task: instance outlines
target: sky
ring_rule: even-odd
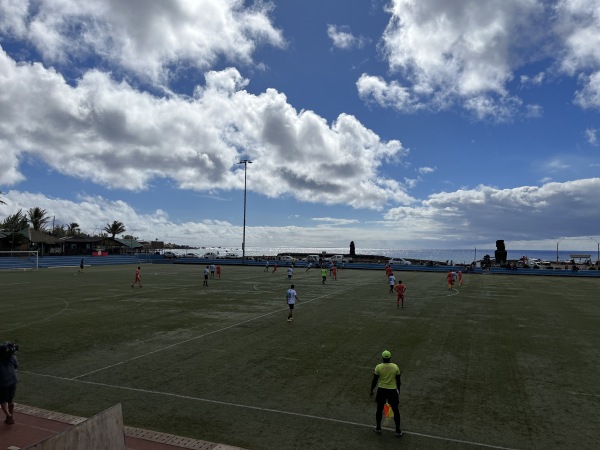
[[[496,239],[505,240],[507,250],[564,248],[594,250],[600,237],[600,0],[279,0],[273,1],[213,0],[0,0],[0,200],[0,218],[35,207],[44,208],[57,226],[76,222],[84,232],[95,233],[118,219],[134,237],[193,246],[242,248],[245,190],[246,186],[246,247],[347,247],[352,240],[360,248],[494,248]]]

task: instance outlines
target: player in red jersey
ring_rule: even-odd
[[[396,283],[395,288],[397,295],[397,307],[401,307],[404,308],[404,294],[407,288],[406,287],[402,282],[401,280],[398,280],[397,285]]]
[[[140,288],[142,287],[141,282],[141,268],[138,266],[135,273],[135,277],[134,281],[131,286],[133,288],[136,283],[138,284]]]
[[[449,271],[447,275],[448,289],[451,290],[453,286],[454,280],[454,275],[452,271]]]

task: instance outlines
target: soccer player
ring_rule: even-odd
[[[393,293],[395,282],[396,284],[396,280],[394,275],[393,272],[390,272],[390,274],[388,277],[389,289],[389,293]]]
[[[204,279],[203,286],[208,286],[209,271],[209,267],[208,264],[204,270]]]
[[[297,293],[294,288],[294,285],[292,284],[286,295],[286,299],[289,309],[288,317],[286,321],[291,322],[293,321],[293,316],[292,318],[294,306],[299,299],[297,295]]]
[[[135,273],[135,277],[134,281],[131,286],[133,288],[136,283],[138,284],[140,288],[142,287],[141,282],[141,268],[138,266]]]
[[[291,267],[290,266],[287,270],[288,281],[292,281],[291,280],[293,273],[293,268]]]
[[[336,280],[337,280],[337,268],[334,264],[332,271],[333,275],[333,279]]]
[[[307,266],[306,272],[308,272],[312,267],[312,262],[309,262]]]
[[[278,265],[277,261],[275,261],[274,264],[272,274],[273,274],[277,271]]]
[[[451,290],[453,286],[454,278],[453,272],[451,271],[449,271],[447,275],[448,289]]]
[[[395,288],[397,295],[397,307],[401,307],[404,308],[404,294],[406,290],[406,286],[403,284],[401,280],[398,280],[397,284],[396,284]]]
[[[458,278],[459,286],[462,286],[462,271],[459,270],[457,276],[458,274]]]
[[[221,277],[221,268],[220,264],[217,264],[216,267],[216,273],[218,278],[220,279]]]
[[[268,272],[269,270],[269,262],[267,259],[265,266],[264,272]]]
[[[216,267],[214,263],[210,265],[210,274],[211,278],[213,278],[215,277]]]
[[[375,367],[373,379],[371,385],[370,395],[372,398],[376,386],[377,388],[376,400],[377,404],[376,415],[376,427],[374,430],[377,434],[381,434],[381,424],[383,416],[383,410],[386,403],[388,403],[392,409],[394,415],[395,429],[395,436],[400,438],[403,434],[400,427],[399,396],[401,381],[401,373],[398,366],[391,362],[391,354],[388,350],[382,351],[382,362]]]
[[[80,267],[79,272],[83,272],[84,268],[84,259],[82,258],[80,262],[80,266],[78,267]]]
[[[389,277],[392,273],[393,271],[390,265],[388,264],[386,264],[385,267],[386,277]]]
[[[324,267],[321,268],[322,284],[324,285],[326,281],[327,275],[327,269]]]

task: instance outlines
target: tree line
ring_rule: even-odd
[[[4,220],[0,221],[0,230],[10,235],[20,234],[21,231],[30,228],[48,233],[58,238],[69,237],[76,237],[83,238],[92,236],[86,233],[82,232],[78,223],[72,222],[67,225],[54,225],[51,230],[47,230],[51,219],[47,211],[39,207],[34,207],[29,209],[25,212],[21,209],[14,214],[8,215]],[[107,223],[102,230],[104,233],[99,236],[104,237],[110,236],[113,240],[117,235],[124,233],[126,229],[125,225],[121,222],[116,220],[111,223]],[[0,191],[0,204],[7,204],[1,197]],[[131,235],[124,238],[133,238]],[[9,237],[14,239],[14,235]]]

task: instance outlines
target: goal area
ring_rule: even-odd
[[[0,251],[0,269],[23,269],[38,270],[39,264],[38,251]]]

